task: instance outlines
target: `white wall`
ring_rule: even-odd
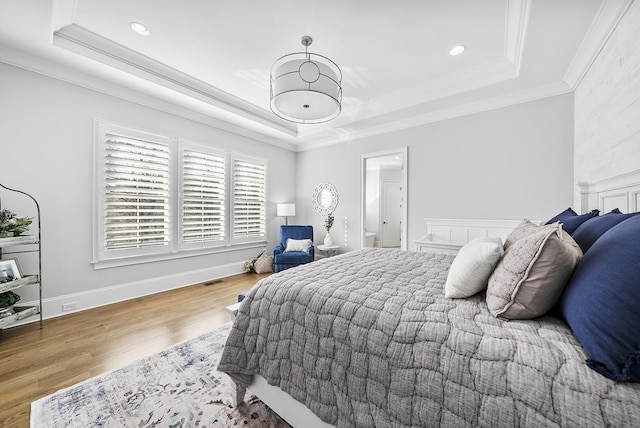
[[[336,223],[332,231],[333,239],[350,249],[359,248],[360,236],[360,154],[408,146],[408,223],[409,248],[414,249],[412,242],[424,235],[423,217],[458,218],[512,219],[528,218],[544,220],[573,204],[573,96],[566,94],[359,140],[298,153],[297,207],[300,211],[300,218],[313,225],[316,232],[316,243],[323,237],[322,218],[314,213],[309,201],[314,188],[319,183],[329,181],[335,185],[340,195],[340,203],[335,211]]]
[[[640,52],[638,41],[640,37],[640,2],[636,1],[632,3],[594,62],[575,91],[575,183],[582,181],[595,181],[640,169]],[[576,188],[575,200],[577,205],[580,197]]]
[[[34,195],[40,202],[42,214],[42,227],[44,310],[45,316],[57,315],[66,301],[79,302],[78,309],[201,281],[242,271],[244,261],[257,255],[257,248],[123,267],[95,270],[90,262],[92,257],[93,137],[94,117],[137,128],[208,144],[246,154],[268,159],[268,203],[267,208],[269,247],[276,246],[279,225],[284,221],[276,216],[275,203],[295,200],[295,153],[265,144],[130,102],[0,63],[0,152],[3,160],[0,172],[0,182],[10,187],[18,188]],[[20,289],[24,301],[35,299],[35,290]]]
[[[314,225],[316,243],[324,238],[324,219],[313,212],[311,196],[316,185],[323,182],[332,182],[341,194],[332,234],[334,242],[352,249],[358,248],[360,241],[360,154],[408,146],[408,177],[409,244],[424,234],[423,217],[500,218],[504,219],[525,218],[544,219],[571,205],[573,192],[573,96],[567,94],[309,151],[294,153],[130,102],[0,63],[0,123],[3,135],[0,145],[4,162],[0,174],[0,182],[31,192],[41,203],[43,219],[43,267],[45,316],[58,315],[62,302],[79,301],[79,309],[242,271],[243,261],[256,255],[255,249],[94,271],[91,262],[93,151],[93,119],[98,118],[218,146],[268,159],[268,248],[274,247],[282,219],[275,216],[275,203],[295,201],[297,214],[292,223]],[[26,292],[22,300],[35,299],[35,293]]]

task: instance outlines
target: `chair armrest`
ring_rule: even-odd
[[[284,253],[285,248],[280,244],[278,244],[274,249],[273,254],[274,256],[280,254]]]
[[[308,253],[313,257],[311,258],[315,258],[315,246],[313,245],[308,248]]]

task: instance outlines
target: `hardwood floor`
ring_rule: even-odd
[[[0,427],[29,427],[30,403],[54,392],[100,374],[117,369],[143,357],[160,351],[172,345],[197,336],[215,327],[231,321],[225,307],[236,302],[239,292],[248,290],[260,279],[269,275],[241,274],[208,283],[195,285],[46,320],[42,329],[35,323],[3,330],[0,336]]]

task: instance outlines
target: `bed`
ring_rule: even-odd
[[[458,255],[385,249],[363,249],[284,271],[261,280],[248,294],[240,308],[218,368],[235,380],[237,399],[241,400],[247,387],[294,426],[356,427],[463,426],[638,426],[640,422],[640,347],[635,330],[627,325],[624,347],[637,351],[618,369],[607,362],[610,344],[605,341],[603,350],[595,347],[589,334],[599,328],[614,330],[637,320],[637,315],[624,312],[638,296],[637,290],[617,299],[623,308],[602,322],[615,324],[594,327],[579,318],[587,315],[574,307],[592,307],[605,313],[610,303],[580,284],[572,285],[593,265],[602,264],[603,241],[617,239],[624,254],[619,259],[633,270],[640,260],[636,242],[640,235],[628,239],[630,226],[640,231],[640,216],[625,214],[637,211],[640,192],[640,174],[636,173],[623,177],[582,186],[582,201],[617,220],[624,230],[614,233],[620,226],[613,226],[578,257],[575,242],[563,225],[595,219],[583,205],[584,216],[572,213],[570,218],[544,226],[520,224],[516,229],[507,250],[499,256],[498,267],[507,257],[515,257],[523,241],[539,234],[564,249],[567,259],[575,258],[575,269],[564,290],[542,314],[528,313],[529,319],[520,319],[509,312],[519,305],[511,301],[506,311],[496,311],[495,286],[500,281],[499,268],[490,273],[489,287],[462,298],[444,297]],[[613,286],[635,284],[627,272]]]

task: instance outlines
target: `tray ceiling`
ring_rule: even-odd
[[[63,0],[43,1],[3,0],[0,4],[0,60],[160,108],[180,110],[182,114],[283,147],[300,150],[376,134],[566,92],[573,90],[581,73],[619,17],[629,1],[575,0],[538,1],[530,0],[409,0],[398,2],[375,0],[283,0],[266,2],[262,0],[224,1],[198,0]],[[332,58],[343,71],[343,111],[337,119],[323,125],[298,125],[280,119],[269,110],[269,70],[273,62],[282,55],[303,50],[299,39],[305,34],[314,38],[310,51]],[[138,21],[148,27],[151,33],[144,37],[132,31],[129,23]],[[459,43],[468,48],[461,56],[449,56],[449,50]]]

